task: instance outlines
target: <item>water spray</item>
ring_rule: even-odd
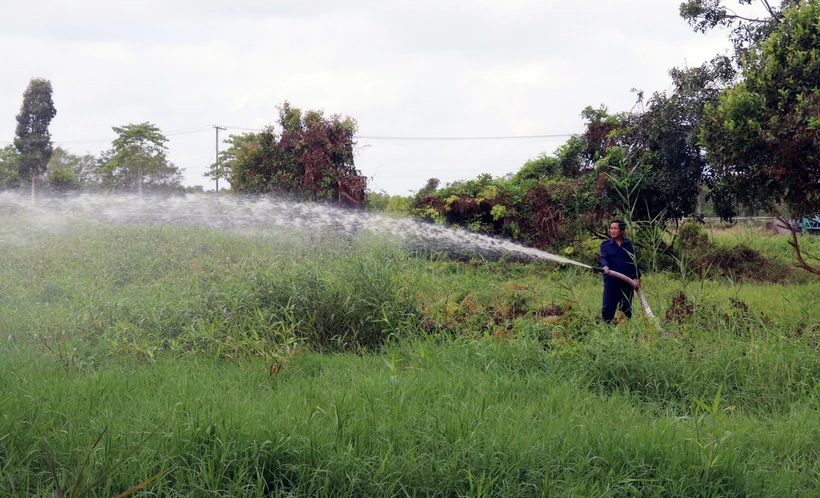
[[[636,289],[636,282],[623,274],[604,268],[593,267],[576,261],[506,240],[407,218],[398,218],[359,211],[348,210],[315,203],[293,202],[269,196],[160,195],[139,197],[132,195],[94,194],[88,193],[39,199],[36,205],[14,192],[2,192],[0,196],[0,217],[23,215],[31,225],[48,230],[68,229],[76,219],[105,224],[142,223],[204,226],[210,228],[256,235],[260,229],[271,228],[287,232],[296,229],[306,230],[312,235],[326,233],[334,237],[353,236],[361,230],[402,242],[425,251],[462,253],[466,250],[493,257],[510,256],[526,260],[543,260],[565,265],[574,265],[622,280]],[[19,239],[19,230],[9,224],[0,224],[0,237],[8,243]],[[637,288],[637,293],[647,316],[655,318],[641,289]]]

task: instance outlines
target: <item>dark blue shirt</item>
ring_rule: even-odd
[[[630,240],[623,238],[620,246],[611,238],[601,243],[600,250],[600,263],[602,267],[606,266],[611,270],[618,272],[631,278],[635,279],[640,277],[640,272],[636,264],[635,257],[635,250]]]

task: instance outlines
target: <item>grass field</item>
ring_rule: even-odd
[[[129,225],[109,227],[91,222],[30,226],[22,219],[6,220],[0,234],[0,496],[362,496],[815,496],[820,494],[820,333],[819,280],[797,273],[779,283],[758,283],[726,277],[681,280],[676,274],[647,274],[643,284],[659,321],[638,317],[617,327],[598,323],[601,285],[598,276],[547,264],[410,258],[401,248],[372,238],[261,231],[248,235],[192,227]],[[744,244],[786,265],[790,254],[786,242],[752,227],[712,233],[714,240],[726,246]],[[818,240],[804,238],[808,252],[820,253]]]

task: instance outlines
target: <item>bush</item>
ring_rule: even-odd
[[[675,248],[680,257],[688,262],[692,262],[702,258],[708,252],[710,243],[708,235],[704,229],[702,223],[691,220],[683,223],[678,229],[675,244]]]

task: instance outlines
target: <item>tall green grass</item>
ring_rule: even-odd
[[[0,256],[0,293],[14,297],[0,304],[3,327],[14,340],[35,340],[50,348],[70,351],[83,361],[101,361],[100,355],[135,355],[150,358],[165,352],[176,355],[208,353],[217,356],[269,355],[307,341],[310,346],[339,351],[378,346],[393,336],[400,335],[416,323],[415,297],[407,276],[408,258],[397,248],[383,242],[367,239],[318,246],[296,236],[246,238],[197,228],[128,226],[75,231],[69,234],[49,235]]]
[[[96,438],[109,425],[84,474],[88,480],[104,477],[91,496],[113,496],[151,477],[162,475],[149,489],[152,496],[353,496],[699,496],[810,495],[818,492],[816,449],[820,443],[816,404],[808,399],[793,404],[789,412],[760,418],[735,410],[723,400],[721,390],[707,392],[684,413],[651,410],[626,392],[602,396],[586,389],[584,372],[569,370],[547,357],[536,342],[498,343],[480,340],[443,344],[409,341],[380,355],[349,356],[300,353],[278,374],[270,376],[261,362],[239,363],[200,358],[162,359],[150,365],[122,363],[99,371],[67,371],[48,361],[4,354],[0,430],[5,436],[2,446],[0,496],[48,495],[53,484],[44,449],[52,454],[62,481],[73,482]],[[104,473],[109,464],[125,456],[123,463],[108,475]],[[132,456],[127,453],[147,438]]]

